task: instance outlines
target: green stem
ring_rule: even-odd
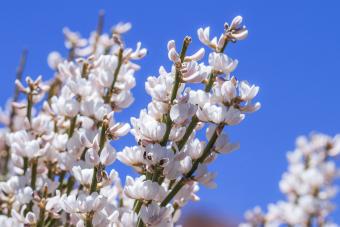
[[[28,167],[28,157],[24,157],[24,165],[23,169],[24,171],[24,176],[26,174]]]
[[[207,85],[206,83],[205,90],[203,91],[207,92],[210,92],[212,88],[213,84],[215,80],[216,75],[214,73],[210,73],[209,75],[209,79]]]
[[[91,214],[87,214],[86,220],[85,223],[85,227],[93,227],[92,220],[92,215]]]
[[[2,170],[2,174],[5,178],[7,176],[8,172],[8,165],[10,158],[10,150],[9,146],[6,145],[5,147],[6,149],[5,148],[6,153],[4,159],[5,159],[4,164],[4,168]]]
[[[149,172],[146,173],[146,180],[151,180],[155,182],[158,182],[160,173],[161,173],[161,169],[158,167],[156,167],[156,168],[153,174],[152,174]],[[142,200],[135,200],[135,201],[133,209],[136,214],[138,214],[139,213],[141,208],[143,204]],[[144,226],[144,224],[140,217],[138,217],[137,224],[138,227],[140,227]]]
[[[226,38],[225,37],[225,41],[220,51],[218,52],[223,53],[228,43],[228,39]]]
[[[39,220],[37,224],[37,227],[43,227],[44,225],[45,220],[44,217],[45,211],[45,207],[41,207],[43,208],[40,208],[39,215]]]
[[[118,54],[118,63],[114,73],[114,76],[113,81],[110,88],[109,89],[105,97],[104,98],[105,103],[109,103],[113,94],[114,90],[114,88],[116,81],[117,81],[120,69],[123,63],[123,50],[124,49],[120,48]]]
[[[181,150],[184,146],[189,138],[192,132],[193,132],[197,125],[199,121],[198,117],[196,116],[197,115],[193,116],[191,121],[186,130],[184,135],[180,141],[178,143],[178,150]]]
[[[93,50],[93,54],[95,54],[97,49],[97,47],[99,40],[101,34],[102,34],[104,23],[104,11],[100,11],[99,13],[98,22],[96,30],[96,34]]]
[[[75,57],[75,45],[72,45],[72,46],[69,51],[68,56],[68,61],[73,61]]]
[[[28,51],[25,49],[24,49],[21,55],[20,62],[16,72],[16,79],[19,81],[23,80],[22,79],[22,77],[25,67],[26,64]],[[13,131],[14,117],[16,113],[14,108],[11,108],[10,119],[9,128],[12,132]],[[15,87],[15,89],[13,97],[13,102],[17,102],[19,97],[20,92],[18,88],[19,87]]]
[[[58,191],[59,189],[62,193],[63,187],[63,183],[65,176],[66,172],[64,171],[63,170],[60,174],[59,178],[59,182]]]
[[[144,203],[140,200],[137,200],[137,201],[134,207],[134,211],[137,215],[139,213],[141,208],[143,204]]]
[[[81,77],[87,79],[88,77],[89,63],[88,62],[84,62],[82,68]]]
[[[49,166],[48,170],[47,177],[53,181],[54,179],[53,169],[55,167],[50,167],[55,165],[54,164],[50,162],[47,162],[48,167]]]
[[[166,197],[161,203],[160,206],[164,207],[165,206],[169,203],[172,199],[179,191],[185,184],[185,178],[183,177],[179,180],[181,181],[178,181],[170,192]]]
[[[47,97],[48,103],[50,103],[52,97],[58,94],[61,88],[62,82],[58,77],[59,76],[56,76],[50,85],[50,89],[49,89]],[[76,56],[75,50],[76,48],[75,44],[72,44],[71,48],[69,50],[68,56],[67,60],[70,62],[73,61]],[[57,71],[58,73],[58,70]]]
[[[27,49],[24,49],[22,52],[19,65],[16,71],[16,79],[19,81],[21,81],[24,70],[26,64],[27,58],[27,53],[28,53]],[[8,165],[10,158],[10,147],[6,145],[5,154],[4,168],[1,170],[4,177],[6,177],[8,173]],[[14,121],[15,114],[16,116],[15,108],[12,107],[10,112],[9,119],[9,123],[8,128],[9,128],[12,133],[14,129],[13,127]],[[15,88],[12,102],[17,102],[19,97],[20,92],[17,86],[15,86]]]
[[[185,133],[183,137],[178,143],[178,149],[181,150],[184,146],[189,138],[191,134],[197,125],[199,121],[196,115],[195,115],[187,128]],[[214,83],[216,75],[214,73],[210,73],[208,82],[205,87],[204,91],[206,92],[210,92]],[[224,43],[220,51],[218,52],[223,53],[228,43],[228,39],[226,38]]]
[[[70,139],[71,138],[75,130],[75,128],[77,120],[77,115],[75,116],[71,119],[71,122],[69,131],[68,135]]]
[[[201,157],[194,162],[192,167],[188,173],[177,182],[173,188],[163,201],[162,201],[160,205],[164,207],[165,206],[169,203],[178,192],[185,184],[185,180],[191,178],[194,173],[197,169],[200,163],[203,163],[207,157],[208,157],[211,152],[211,150],[217,139],[219,134],[223,129],[224,125],[220,124],[216,129],[213,134],[205,148]]]
[[[172,124],[171,118],[169,113],[167,113],[166,116],[166,130],[161,142],[160,143],[161,146],[165,146],[167,144],[168,140],[168,139],[170,135]]]
[[[98,155],[100,156],[102,150],[103,150],[106,140],[106,131],[108,127],[108,124],[107,119],[104,119],[102,125],[101,133],[100,135],[99,148]],[[95,166],[93,169],[93,174],[90,189],[90,193],[95,192],[97,189],[97,177],[99,166]]]
[[[137,223],[137,227],[144,227],[145,226],[141,218],[139,216]]]
[[[37,159],[33,159],[32,162],[32,166],[31,181],[31,187],[33,191],[34,191],[36,187],[36,183],[37,171],[38,161]]]
[[[210,155],[211,151],[211,150],[217,139],[224,126],[224,124],[221,124],[215,129],[214,133],[210,139],[203,152],[202,156],[194,162],[192,167],[190,171],[186,174],[186,178],[188,178],[192,176],[197,169],[199,164],[204,162],[206,158]]]
[[[26,112],[27,110],[26,115],[27,117],[29,122],[31,123],[32,113],[33,100],[33,96],[30,92],[28,95],[27,93],[27,108]]]
[[[72,176],[70,176],[68,180],[67,187],[67,194],[68,196],[71,192],[75,183],[75,178]]]
[[[93,170],[93,174],[90,188],[90,193],[95,192],[97,189],[97,180],[98,168],[95,166]]]
[[[137,214],[139,214],[140,211],[143,204],[144,203],[140,200],[137,200],[136,206],[134,208],[134,212]],[[143,227],[144,225],[144,224],[140,216],[139,216],[137,221],[137,225],[135,226],[139,227]]]
[[[180,62],[181,60],[179,67],[177,64],[176,66],[175,81],[172,89],[170,103],[170,109],[173,104],[173,103],[176,98],[181,81],[181,74],[180,70],[186,54],[186,52],[191,41],[191,38],[189,37],[185,37],[181,51],[180,56]],[[160,143],[163,147],[164,146],[166,145],[171,132],[172,124],[171,118],[169,113],[167,113],[166,116],[166,131]]]
[[[192,132],[193,132],[197,125],[199,121],[198,117],[196,115],[194,116],[193,116],[191,121],[186,130],[184,135],[180,141],[179,141],[177,145],[178,145],[178,150],[180,150],[184,147]],[[207,83],[205,88],[205,92],[210,92],[212,88],[213,84],[215,80],[215,76],[212,72],[209,76],[209,78],[208,83]]]
[[[180,58],[181,62],[183,62],[186,54],[186,52],[190,43],[191,43],[191,37],[187,36],[184,39],[184,41],[182,45],[181,53],[180,54]]]
[[[156,171],[153,175],[152,180],[153,182],[157,182],[158,180],[159,174],[160,173]]]

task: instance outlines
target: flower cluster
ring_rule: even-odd
[[[286,195],[286,199],[273,204],[269,204],[267,213],[263,213],[260,207],[256,207],[245,214],[247,222],[239,225],[243,227],[262,226],[279,226],[283,225],[292,226],[323,226],[332,227],[337,225],[331,222],[329,216],[334,207],[331,200],[337,194],[337,189],[334,183],[335,179],[340,177],[340,170],[336,166],[334,157],[340,155],[340,134],[332,138],[323,134],[312,134],[309,138],[302,136],[296,140],[296,149],[286,155],[289,163],[288,171],[284,173],[279,184],[281,192]]]
[[[220,154],[225,154],[237,149],[239,144],[231,143],[223,128],[241,123],[247,114],[257,111],[261,104],[252,102],[260,88],[245,81],[239,81],[232,74],[239,62],[223,53],[227,45],[246,38],[248,31],[242,24],[242,17],[237,16],[230,25],[226,24],[221,37],[210,39],[210,28],[198,29],[198,36],[201,42],[209,48],[208,64],[203,62],[206,49],[202,48],[190,55],[186,55],[192,39],[186,36],[180,50],[174,41],[169,41],[167,48],[172,67],[168,71],[160,66],[159,76],[148,76],[145,86],[146,91],[152,98],[146,109],[141,110],[138,118],[131,117],[131,124],[116,122],[114,115],[129,107],[134,100],[131,90],[136,85],[134,75],[139,68],[135,61],[144,57],[147,51],[138,42],[136,49],[126,48],[121,36],[131,28],[130,23],[121,23],[112,28],[111,34],[103,34],[103,16],[101,12],[96,30],[87,40],[68,28],[64,28],[65,44],[70,53],[66,59],[57,52],[52,52],[48,57],[48,64],[56,72],[51,81],[43,81],[40,76],[35,80],[28,76],[24,84],[21,79],[22,69],[17,75],[15,95],[8,108],[0,113],[0,121],[5,127],[0,130],[0,141],[2,181],[0,185],[0,226],[115,226],[174,226],[178,221],[181,209],[189,200],[198,201],[199,182],[208,187],[215,187],[215,173],[209,172],[207,166]],[[116,159],[132,168],[138,173],[138,177],[127,176],[123,184],[117,171],[112,168]],[[130,132],[134,135],[137,144],[117,152],[112,143]],[[199,130],[206,130],[206,141],[199,139],[196,135]],[[188,86],[201,83],[200,88],[192,89]]]

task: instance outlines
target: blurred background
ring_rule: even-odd
[[[245,79],[260,86],[261,90],[257,100],[261,102],[263,107],[259,112],[248,117],[241,125],[226,129],[233,141],[239,141],[242,149],[229,155],[222,156],[211,166],[211,170],[218,172],[217,182],[218,188],[213,191],[202,187],[199,193],[202,202],[192,203],[184,210],[185,226],[234,226],[243,219],[244,211],[258,204],[266,210],[266,204],[283,198],[277,185],[286,166],[286,151],[293,149],[296,136],[314,131],[322,132],[332,135],[340,132],[340,97],[339,93],[340,81],[340,1],[313,0],[259,1],[248,0],[228,1],[218,0],[202,1],[182,1],[178,0],[166,1],[117,1],[113,0],[91,1],[78,0],[40,1],[11,0],[0,2],[0,26],[1,30],[0,43],[0,84],[1,88],[0,103],[3,107],[8,97],[13,94],[15,71],[22,49],[27,48],[29,52],[25,74],[35,77],[41,74],[45,78],[49,78],[54,74],[47,66],[46,59],[50,51],[56,50],[66,55],[63,39],[62,28],[67,25],[71,30],[78,31],[86,38],[96,26],[99,9],[105,9],[105,30],[109,31],[111,26],[121,21],[133,23],[133,30],[124,36],[128,46],[134,47],[138,40],[148,49],[148,55],[140,63],[142,68],[137,74],[137,86],[134,90],[136,101],[126,113],[116,116],[121,120],[128,121],[131,116],[139,115],[138,111],[146,106],[150,99],[144,91],[144,82],[149,75],[157,75],[159,66],[164,65],[169,69],[166,46],[168,40],[173,39],[181,41],[185,35],[190,35],[194,38],[189,53],[201,46],[196,35],[196,30],[203,26],[211,26],[212,34],[218,35],[222,32],[224,22],[230,22],[235,15],[242,15],[250,33],[248,39],[227,47],[227,54],[241,62],[234,74],[240,79]],[[128,136],[121,142],[114,144],[117,149],[136,143],[132,136]],[[124,175],[132,171],[117,162],[113,166]],[[335,222],[340,222],[340,208],[332,215]]]

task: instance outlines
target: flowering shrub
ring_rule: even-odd
[[[211,39],[209,27],[198,29],[198,38],[209,50],[208,65],[202,59],[206,53],[204,47],[189,54],[191,38],[185,37],[180,49],[173,40],[168,42],[167,48],[172,67],[167,70],[161,66],[159,70],[159,76],[149,76],[145,84],[145,90],[153,98],[146,108],[141,110],[139,116],[130,118],[132,123],[116,122],[114,117],[132,104],[134,99],[131,91],[135,84],[134,73],[141,67],[135,62],[145,56],[147,52],[138,42],[136,49],[127,48],[121,36],[131,28],[129,23],[121,23],[113,27],[111,34],[102,34],[103,18],[101,14],[97,29],[87,40],[76,33],[64,28],[65,44],[70,53],[66,59],[57,52],[52,52],[48,58],[48,65],[56,71],[53,80],[44,82],[41,76],[36,79],[27,77],[25,82],[21,81],[22,70],[18,70],[15,95],[5,111],[1,113],[0,121],[5,127],[0,130],[0,141],[2,181],[0,185],[0,226],[174,226],[179,218],[181,209],[190,200],[197,201],[198,183],[215,188],[215,174],[208,171],[207,166],[220,154],[228,153],[238,148],[238,144],[231,143],[223,130],[225,126],[232,126],[241,123],[247,114],[258,110],[261,104],[252,102],[259,91],[258,87],[237,79],[231,75],[239,62],[230,58],[224,52],[227,45],[246,38],[248,31],[242,24],[242,17],[238,16],[229,24],[225,24],[223,34]],[[136,140],[136,145],[117,152],[112,141],[118,140],[131,131]],[[112,164],[117,160],[134,169],[138,177],[127,176],[124,183]],[[201,130],[206,130],[206,141],[201,141],[195,134]],[[202,88],[190,89],[190,84],[203,84]]]
[[[323,134],[312,134],[309,138],[302,136],[296,140],[296,149],[292,152],[288,152],[287,157],[289,164],[288,171],[284,173],[279,184],[281,191],[287,196],[286,200],[268,205],[268,213],[263,213],[260,207],[256,207],[252,210],[248,211],[245,215],[247,222],[240,225],[240,227],[273,226],[280,226],[284,225],[291,226],[321,226],[334,227],[339,226],[329,220],[329,215],[334,208],[334,204],[330,201],[337,194],[337,189],[333,181],[340,176],[340,171],[336,167],[334,157],[340,154],[340,134],[333,138]]]

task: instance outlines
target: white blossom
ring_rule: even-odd
[[[4,124],[0,131],[0,175],[0,226],[40,226],[44,225],[114,227],[143,225],[148,226],[176,226],[180,219],[181,209],[190,201],[198,201],[199,184],[216,188],[215,174],[208,170],[208,166],[219,154],[228,153],[238,148],[238,144],[230,143],[222,127],[240,124],[247,114],[254,112],[260,108],[260,103],[254,102],[260,87],[229,77],[239,63],[223,52],[228,42],[244,39],[248,31],[241,25],[242,17],[236,17],[228,27],[227,23],[221,36],[210,39],[209,28],[198,30],[199,40],[212,49],[206,63],[204,47],[191,52],[191,37],[186,36],[180,50],[173,39],[168,42],[167,49],[171,65],[167,70],[161,65],[158,75],[146,77],[145,90],[151,99],[147,106],[130,118],[130,123],[116,121],[130,115],[124,112],[134,101],[133,89],[136,85],[135,74],[141,67],[136,63],[148,53],[139,41],[134,48],[127,47],[122,36],[131,28],[131,23],[120,23],[113,27],[110,34],[103,32],[103,12],[99,12],[98,28],[85,38],[67,28],[63,30],[68,56],[66,57],[55,51],[48,54],[47,63],[54,72],[52,79],[46,82],[40,76],[35,80],[28,76],[23,83],[19,75],[15,81],[16,89],[14,99],[10,99],[6,108],[0,111],[0,122]],[[303,179],[304,185],[299,192],[309,193],[308,187],[316,187],[330,183],[337,174],[335,164],[323,165],[321,175],[313,170],[305,171],[296,165],[280,185],[283,190],[291,193]],[[116,169],[116,158],[122,163],[136,170],[134,177],[128,175],[123,183]],[[333,143],[328,147],[330,156],[338,155],[340,148],[338,139],[318,138],[318,146],[326,141]],[[297,201],[303,208],[296,211],[315,212],[309,207],[317,201],[306,196]],[[136,144],[121,148],[122,140],[130,132],[135,138]],[[330,187],[320,192],[320,199],[330,199],[335,193],[335,188]],[[324,156],[320,155],[311,159],[311,166],[318,166]],[[309,153],[305,143],[300,140],[301,154]],[[199,139],[201,132],[207,129],[206,139]],[[295,155],[290,158],[298,163],[302,157]],[[296,174],[302,172],[304,176],[297,180]],[[290,209],[288,205],[282,205],[280,209]]]
[[[164,198],[165,194],[166,193],[164,188],[157,183],[149,180],[144,180],[144,178],[142,177],[138,178],[135,180],[132,178],[128,176],[126,179],[126,185],[124,189],[124,193],[129,197],[134,199],[151,200],[160,201]]]
[[[141,217],[143,221],[143,222],[149,226],[158,227],[172,226],[174,224],[172,223],[171,222],[171,215],[173,211],[173,208],[169,205],[166,207],[160,207],[157,203],[153,202],[147,206],[142,207],[141,212]]]

